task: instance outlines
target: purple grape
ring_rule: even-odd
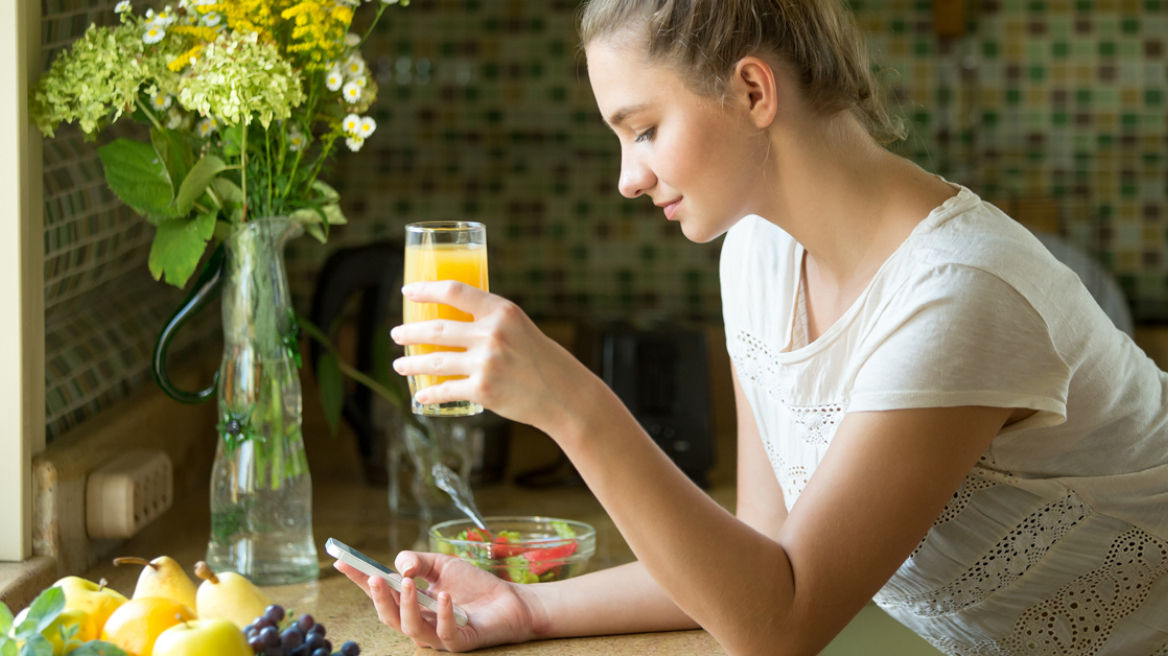
[[[300,646],[304,643],[304,635],[297,627],[290,627],[281,633],[281,643],[286,650],[294,649]]]
[[[311,656],[331,656],[329,651],[323,648],[319,648],[312,652]]]
[[[255,629],[254,623],[248,625],[244,627],[243,631],[245,634],[252,633],[256,630]]]
[[[311,633],[319,633],[322,637],[326,635],[327,631],[326,627],[322,624],[318,623],[312,626],[309,631]]]
[[[248,641],[249,645],[257,654],[263,652],[266,648],[266,646],[261,639],[257,636],[251,637]]]
[[[309,632],[305,641],[305,645],[309,646],[311,650],[315,650],[323,646],[325,640],[322,634]]]
[[[289,652],[288,656],[310,656],[312,650],[306,645],[302,645]]]
[[[298,626],[302,632],[306,633],[315,625],[315,621],[312,615],[308,614],[302,614],[298,621]]]
[[[278,645],[274,646],[270,646],[264,651],[265,656],[284,656],[284,652],[283,648]]]
[[[323,644],[321,648],[325,649],[330,655],[333,651],[332,647],[333,647],[331,642],[330,641],[326,639]]]
[[[360,652],[360,647],[355,641],[346,641],[342,646],[340,652],[341,656],[359,656]]]
[[[277,626],[276,623],[266,617],[262,616],[256,620],[253,625],[257,631],[262,631],[264,628]]]
[[[279,634],[275,628],[269,626],[261,630],[258,637],[265,647],[274,647],[280,644]]]
[[[271,605],[266,608],[264,616],[271,620],[273,623],[278,625],[286,616],[285,609],[279,605]]]

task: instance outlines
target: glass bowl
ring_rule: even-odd
[[[479,531],[469,519],[456,519],[434,525],[429,532],[429,547],[431,551],[458,557],[505,580],[520,583],[550,582],[574,577],[583,572],[596,547],[596,534],[594,528],[583,522],[536,516],[503,516],[484,518],[494,535],[492,542],[483,541]]]

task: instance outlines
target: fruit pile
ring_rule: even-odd
[[[232,656],[332,656],[332,643],[325,638],[325,627],[306,614],[281,629],[287,611],[272,602],[244,576],[229,572],[216,574],[203,562],[196,564],[195,573],[202,582],[197,588],[178,563],[166,556],[149,561],[136,558],[116,558],[116,565],[132,564],[144,566],[131,599],[106,586],[105,581],[94,583],[78,577],[65,577],[40,594],[29,607],[15,616],[0,602],[0,656]],[[338,653],[347,656],[358,656],[360,649],[356,643],[346,642]]]
[[[286,617],[286,610],[281,605],[271,605],[266,609],[264,614],[244,628],[244,635],[248,638],[248,643],[257,655],[270,656],[331,656],[333,644],[326,637],[327,630],[323,624],[317,623],[311,615],[304,614],[297,618]],[[359,656],[360,650],[358,644],[352,641],[346,641],[338,653],[342,656]]]

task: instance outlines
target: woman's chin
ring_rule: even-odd
[[[727,227],[723,227],[694,220],[680,220],[679,223],[684,236],[690,241],[696,243],[706,243],[711,241],[722,235],[726,231]]]

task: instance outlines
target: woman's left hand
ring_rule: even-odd
[[[503,298],[458,282],[441,281],[416,283],[403,287],[404,296],[415,303],[439,303],[451,306],[473,316],[474,322],[438,320],[399,325],[390,333],[395,342],[404,345],[433,345],[461,348],[466,352],[442,351],[399,358],[394,363],[394,370],[403,375],[465,376],[420,390],[416,397],[420,403],[431,404],[465,400],[477,403],[506,418],[532,425],[554,437],[569,418],[569,413],[591,395],[580,389],[600,380],[567,351],[542,333],[517,305]]]

